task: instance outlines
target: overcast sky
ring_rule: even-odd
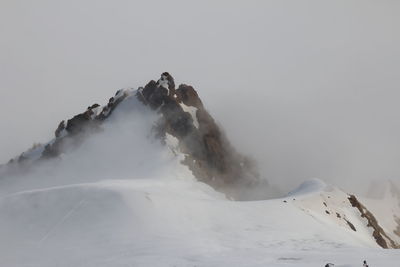
[[[96,102],[104,105],[118,88],[142,86],[150,79],[158,79],[161,72],[168,71],[175,77],[176,83],[190,83],[197,89],[207,108],[224,128],[235,145],[258,160],[264,177],[281,184],[294,184],[308,178],[317,177],[340,185],[355,184],[372,179],[400,179],[400,1],[150,1],[106,1],[98,0],[38,1],[0,0],[0,161],[4,162],[28,148],[35,142],[45,142],[51,139],[58,122],[85,110],[87,106]]]

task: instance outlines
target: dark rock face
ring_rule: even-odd
[[[203,104],[200,99],[197,93],[193,87],[188,85],[182,84],[181,84],[176,92],[177,96],[179,102],[183,102],[185,105],[189,106],[193,106],[199,108],[203,108]]]
[[[346,222],[351,229],[356,232],[357,231],[354,225],[349,221],[345,219]]]
[[[186,155],[183,163],[187,165],[196,178],[226,192],[230,190],[237,185],[248,185],[258,181],[258,174],[254,163],[248,158],[236,152],[212,117],[204,107],[195,89],[189,85],[181,84],[176,90],[174,78],[168,72],[164,72],[157,82],[153,80],[146,84],[144,88],[140,88],[136,91],[136,95],[132,95],[125,90],[119,90],[111,97],[106,105],[102,107],[97,104],[90,106],[83,112],[66,121],[61,121],[55,132],[55,140],[43,146],[40,160],[44,160],[57,157],[72,145],[78,145],[101,129],[101,124],[111,116],[113,112],[128,95],[135,97],[151,109],[163,115],[154,128],[155,136],[164,141],[168,133],[179,140],[179,149]],[[26,158],[22,157],[18,161],[23,162]]]
[[[377,244],[383,248],[400,248],[400,246],[389,237],[378,223],[376,219],[371,212],[367,210],[365,206],[361,204],[358,200],[354,195],[350,195],[348,199],[352,206],[358,209],[361,214],[361,217],[366,218],[368,222],[367,226],[372,228],[373,230],[373,236],[376,240]]]
[[[65,121],[63,121],[65,120],[61,121],[57,128],[55,132],[55,137],[57,138],[61,136],[62,131],[66,128]]]
[[[88,113],[86,111],[85,113],[79,114],[73,117],[72,119],[68,120],[67,125],[65,129],[71,134],[77,134],[83,131],[83,130],[86,125],[90,120],[90,117]]]
[[[73,134],[71,135],[82,133],[87,127],[95,125],[95,120],[93,120],[93,116],[94,114],[93,110],[99,106],[98,104],[94,104],[94,105],[88,107],[86,111],[73,117],[72,119],[68,120],[65,129],[68,133]]]
[[[164,136],[168,133],[178,138],[181,150],[187,155],[183,163],[187,165],[198,179],[218,188],[235,185],[237,182],[249,184],[258,180],[258,174],[252,161],[236,152],[229,142],[227,138],[204,107],[202,102],[194,88],[188,85],[181,84],[176,90],[172,77],[164,73],[158,82],[150,81],[137,96],[144,104],[149,106],[153,109],[158,110],[163,115],[163,119],[159,123],[158,131],[160,131],[159,136]],[[182,107],[191,108],[195,110],[195,118]],[[194,121],[197,121],[197,128]],[[169,78],[163,78],[164,75]],[[163,83],[159,81],[163,79]],[[169,91],[165,88],[168,87]]]

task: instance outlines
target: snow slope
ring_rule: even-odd
[[[95,266],[323,266],[329,261],[339,266],[360,266],[363,259],[367,259],[371,266],[396,266],[400,259],[398,251],[381,249],[372,238],[369,227],[350,205],[344,192],[319,180],[307,181],[284,198],[268,200],[239,202],[230,200],[207,185],[197,181],[187,167],[180,163],[184,156],[178,149],[176,137],[167,135],[165,146],[150,135],[158,115],[139,105],[136,98],[128,98],[113,114],[113,119],[104,123],[101,131],[73,150],[68,150],[59,158],[47,161],[39,166],[0,180],[0,266],[14,267]],[[350,221],[357,230],[353,232],[346,220]]]
[[[99,181],[91,183],[67,185],[14,193],[2,197],[0,201],[0,247],[1,251],[0,266],[320,266],[327,262],[333,262],[340,266],[359,266],[362,259],[367,258],[372,266],[395,266],[400,257],[396,250],[382,250],[362,232],[351,234],[352,230],[343,230],[343,226],[322,218],[310,201],[322,193],[317,191],[303,195],[296,194],[296,201],[290,198],[249,202],[237,202],[228,200],[208,186],[191,179],[180,179],[169,177],[160,177],[156,179],[134,179]],[[304,212],[304,207],[309,207],[309,212]]]

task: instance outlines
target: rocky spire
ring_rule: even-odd
[[[223,187],[230,186],[240,183],[250,184],[258,180],[258,175],[254,164],[251,160],[237,152],[230,143],[225,135],[205,108],[196,90],[191,85],[181,84],[176,90],[174,79],[168,72],[163,72],[157,82],[153,80],[147,83],[144,87],[137,90],[118,90],[114,96],[110,98],[108,104],[102,107],[97,104],[90,106],[83,112],[66,121],[62,121],[58,126],[55,132],[55,139],[51,142],[42,146],[39,160],[44,160],[58,156],[64,152],[66,140],[73,140],[73,144],[79,144],[101,128],[102,122],[111,118],[113,111],[128,97],[137,97],[144,105],[161,114],[161,118],[154,129],[157,137],[164,141],[168,133],[179,140],[179,149],[185,156],[183,163],[188,166],[196,178],[213,186],[218,189]]]

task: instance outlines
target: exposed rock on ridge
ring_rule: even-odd
[[[206,182],[218,188],[227,185],[232,185],[239,182],[251,183],[257,181],[258,177],[255,167],[249,159],[239,154],[235,150],[230,144],[227,138],[204,107],[202,102],[194,88],[188,85],[181,84],[176,90],[174,80],[169,73],[163,73],[161,77],[157,82],[151,80],[143,89],[139,89],[138,96],[142,102],[155,110],[159,110],[163,115],[158,127],[160,137],[166,134],[170,134],[178,138],[181,150],[187,155],[184,162],[192,171],[199,180]]]
[[[357,198],[353,195],[350,195],[348,199],[352,206],[358,209],[362,217],[366,219],[368,223],[367,226],[372,228],[373,229],[373,233],[372,234],[376,241],[378,245],[382,247],[383,248],[400,248],[399,244],[398,244],[389,237],[378,223],[378,222],[374,216],[364,205],[359,202]]]
[[[239,184],[249,185],[258,181],[258,175],[255,165],[251,160],[236,152],[225,135],[205,108],[195,89],[191,85],[182,84],[176,89],[173,77],[165,71],[157,82],[152,80],[143,88],[136,90],[118,90],[114,96],[110,98],[108,104],[102,107],[97,104],[90,106],[83,112],[68,120],[62,120],[55,131],[55,138],[50,142],[34,150],[35,154],[31,152],[21,154],[20,161],[35,162],[57,157],[73,145],[78,145],[93,134],[101,129],[101,123],[111,117],[115,109],[128,97],[136,97],[145,105],[162,115],[155,128],[156,136],[165,141],[167,133],[179,139],[179,149],[185,156],[183,163],[187,165],[197,179],[213,186],[218,189],[233,187]],[[19,164],[15,160],[11,164]]]

